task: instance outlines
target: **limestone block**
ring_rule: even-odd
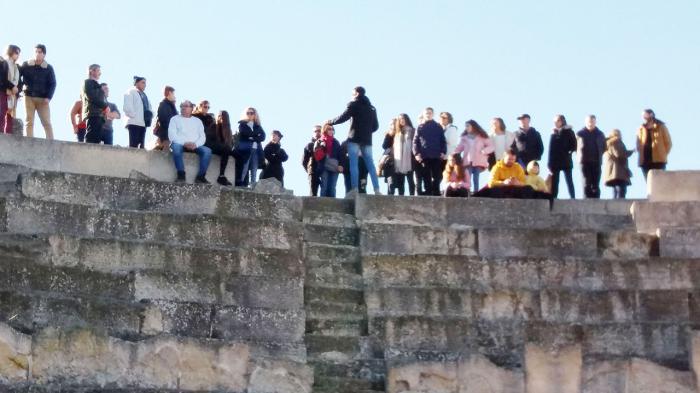
[[[28,377],[31,360],[31,336],[25,335],[13,329],[4,323],[0,323],[0,383],[16,383],[26,381]]]
[[[459,361],[457,373],[459,386],[458,393],[525,393],[525,384],[523,371],[517,370],[510,370],[497,366],[484,357],[477,355],[473,355]]]
[[[648,198],[651,202],[668,202],[691,201],[696,201],[700,200],[700,171],[695,170],[677,171],[667,171],[651,170],[648,176],[647,183]]]
[[[687,228],[700,227],[700,200],[693,201],[671,202],[634,202],[632,210],[636,227],[639,232],[654,235],[657,233],[657,229],[672,228]]]
[[[700,258],[700,223],[698,227],[690,228],[660,228],[658,231],[660,256],[671,258]]]
[[[611,231],[598,234],[600,256],[607,259],[622,258],[645,258],[658,253],[658,238],[652,235],[640,233],[633,231]]]
[[[386,382],[387,388],[387,393],[459,393],[458,368],[456,362],[424,362],[393,367],[388,370]]]
[[[465,255],[470,256],[476,255],[476,233],[472,228],[462,227],[452,227],[448,228],[427,226],[390,224],[362,224],[360,237],[360,244],[363,255],[380,254],[409,254]]]
[[[582,374],[582,356],[581,347],[577,345],[563,348],[557,351],[552,351],[536,345],[531,344],[527,344],[525,350],[525,369],[526,391],[529,393],[578,393],[580,390]]]
[[[647,393],[688,393],[697,392],[692,372],[673,370],[648,361],[636,358],[628,360],[604,361],[584,365],[581,393],[615,393],[624,392]]]
[[[313,370],[305,364],[295,363],[286,361],[256,360],[249,364],[248,372],[250,376],[247,393],[311,393],[314,379]]]
[[[558,230],[550,229],[546,230],[501,228],[495,229],[479,228],[478,233],[478,240],[479,256],[486,257],[558,257],[572,256],[586,258],[592,258],[597,256],[597,237],[595,232],[579,230]]]

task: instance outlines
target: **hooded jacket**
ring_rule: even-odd
[[[629,169],[628,158],[635,152],[627,150],[625,145],[621,139],[616,137],[609,137],[606,142],[607,149],[605,153],[605,161],[603,173],[604,181],[606,185],[612,185],[616,181],[621,181],[630,186],[631,173]]]
[[[347,108],[340,116],[331,121],[331,125],[340,124],[352,119],[352,121],[348,135],[348,141],[362,145],[372,145],[372,133],[378,129],[376,109],[372,105],[368,97],[363,95],[348,103]]]
[[[554,129],[550,137],[548,160],[548,167],[552,172],[567,169],[573,168],[572,154],[577,151],[577,139],[571,127],[568,125],[559,130]]]

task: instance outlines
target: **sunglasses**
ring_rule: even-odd
[[[253,112],[248,112],[245,114],[250,115],[254,115],[257,113]]]
[[[209,105],[205,105],[204,107],[203,105],[203,108],[208,109],[210,109],[210,106]]]

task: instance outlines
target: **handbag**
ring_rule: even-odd
[[[324,169],[330,172],[337,173],[338,171],[339,164],[339,160],[328,157],[327,156],[324,162]]]

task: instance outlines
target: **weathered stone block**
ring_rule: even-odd
[[[696,392],[695,384],[692,373],[674,370],[640,359],[633,359],[628,360],[608,361],[597,362],[585,365],[583,372],[583,381],[581,389],[582,393],[608,393],[629,392],[652,393],[687,393]]]
[[[360,233],[360,245],[363,255],[380,254],[403,254],[407,255],[420,254],[455,255],[476,256],[476,234],[474,230],[466,227],[462,228],[454,227],[446,228],[426,226],[390,224],[363,224]]]
[[[468,288],[470,284],[470,264],[468,258],[457,256],[429,255],[403,256],[383,255],[376,255],[363,257],[363,277],[366,286],[375,288],[397,286],[459,288]]]
[[[368,316],[416,316],[439,317],[472,317],[471,295],[470,290],[442,288],[384,288],[373,290],[366,290],[365,295]]]
[[[483,356],[473,355],[458,362],[457,376],[459,385],[458,393],[525,393],[525,387],[524,375],[522,371],[517,369],[507,369],[499,367],[495,365]]]
[[[694,200],[695,201],[679,202],[635,202],[633,206],[633,215],[637,230],[641,233],[645,233],[653,235],[661,228],[690,228],[700,226],[700,201]]]
[[[576,393],[580,392],[581,381],[582,377],[582,355],[580,346],[572,346],[567,348],[563,348],[555,352],[550,351],[535,345],[527,345],[525,351],[525,371],[526,391],[534,393],[545,393],[549,392],[564,393]]]
[[[16,383],[26,381],[29,375],[32,351],[31,344],[31,337],[20,333],[3,323],[0,323],[0,383]]]
[[[446,206],[447,202],[445,198],[431,197],[410,197],[398,198],[383,196],[359,195],[355,200],[355,215],[362,224],[379,223],[401,225],[429,225],[437,227],[448,227]]]
[[[651,170],[648,176],[647,183],[648,198],[651,202],[671,202],[694,201],[700,200],[700,171],[695,170],[677,171],[667,171]]]
[[[493,229],[479,228],[478,233],[478,242],[479,254],[483,257],[560,257],[573,256],[585,258],[591,258],[597,256],[597,238],[595,233],[590,231],[554,230],[517,229],[507,228]]]
[[[700,222],[696,228],[661,228],[658,230],[659,240],[659,246],[660,256],[672,258],[700,258]]]

